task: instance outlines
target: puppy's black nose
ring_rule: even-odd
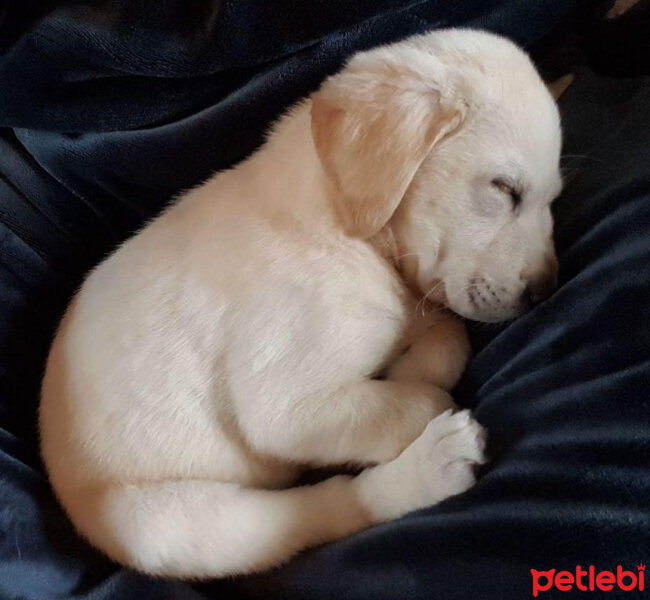
[[[558,262],[554,252],[550,252],[545,255],[540,263],[534,268],[524,273],[523,277],[527,284],[521,296],[521,301],[523,305],[530,308],[541,303],[552,295],[557,286]]]
[[[530,307],[538,305],[551,296],[557,285],[555,273],[536,278],[531,280],[523,291],[521,299],[522,303]]]

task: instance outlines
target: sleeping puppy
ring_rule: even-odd
[[[359,54],[276,124],[263,147],[246,161],[189,192],[91,272],[64,317],[51,350],[43,384],[40,417],[43,456],[55,492],[79,532],[113,559],[152,574],[191,577],[217,577],[248,573],[278,565],[305,548],[333,540],[461,493],[474,483],[473,467],[483,461],[484,432],[467,411],[455,412],[449,393],[464,368],[469,349],[462,323],[448,311],[482,321],[510,320],[545,298],[554,287],[556,270],[550,204],[560,189],[560,129],[557,107],[526,55],[505,39],[469,29],[437,32]],[[303,468],[349,463],[367,466],[357,477],[339,475],[312,486],[290,487]]]

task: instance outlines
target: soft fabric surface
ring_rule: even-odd
[[[576,2],[556,0],[294,2],[96,0],[92,2],[24,2],[0,11],[0,202],[0,598],[354,598],[519,599],[532,597],[530,569],[574,569],[577,564],[609,569],[648,561],[650,542],[650,79],[607,80],[583,69],[561,103],[565,123],[568,185],[556,208],[562,287],[550,300],[508,327],[475,327],[476,354],[457,395],[490,430],[492,463],[475,489],[461,497],[306,554],[273,573],[234,581],[191,584],[150,579],[111,564],[77,537],[52,496],[38,458],[35,418],[40,374],[54,326],[82,274],[178,192],[250,153],[260,142],[267,123],[336,68],[352,51],[436,27],[464,24],[491,28],[530,46],[551,29]],[[561,597],[597,597],[574,589]]]

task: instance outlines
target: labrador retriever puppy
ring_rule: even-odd
[[[467,411],[454,412],[450,391],[463,370],[470,349],[459,316],[484,321],[510,320],[545,298],[553,289],[556,271],[550,203],[560,190],[560,127],[556,105],[527,56],[508,40],[478,31],[446,29],[359,54],[275,125],[263,147],[240,165],[191,190],[90,273],[62,321],[51,350],[43,383],[40,419],[43,457],[55,492],[80,534],[115,560],[151,574],[196,578],[250,573],[278,565],[305,548],[333,540],[461,493],[474,484],[473,466],[484,461],[484,432]],[[340,475],[310,486],[290,487],[303,468],[350,463],[367,467],[357,476]]]

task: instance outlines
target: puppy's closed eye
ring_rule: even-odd
[[[491,185],[500,191],[500,192],[509,196],[511,200],[513,209],[515,209],[519,207],[522,201],[522,193],[519,187],[503,178],[499,177],[492,179]]]

